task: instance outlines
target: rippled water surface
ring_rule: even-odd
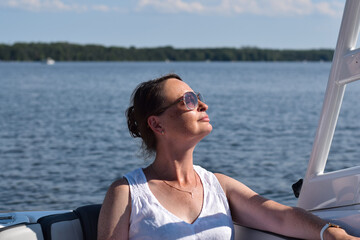
[[[209,107],[208,111],[214,131],[197,146],[194,162],[212,171],[219,171],[239,180],[264,196],[294,206],[296,202],[290,186],[305,174],[320,113],[330,67],[330,63],[134,63],[59,63],[49,66],[38,63],[0,63],[0,211],[20,210],[72,209],[85,204],[101,203],[110,183],[132,169],[150,164],[143,160],[139,152],[139,141],[131,138],[127,130],[124,112],[129,102],[130,94],[137,84],[170,72],[178,73],[194,90],[202,92]],[[358,165],[360,140],[359,115],[360,109],[356,107],[360,89],[359,84],[353,83],[347,89],[328,165],[326,171]]]

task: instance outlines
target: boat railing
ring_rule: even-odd
[[[346,86],[349,83],[360,79],[360,48],[356,49],[360,23],[360,0],[347,0],[345,6],[336,47],[326,90],[321,114],[308,166],[299,197],[298,206],[310,210],[329,209],[343,207],[355,209],[359,208],[360,196],[359,192],[360,180],[360,167],[356,167],[325,173],[324,172],[336,126]]]

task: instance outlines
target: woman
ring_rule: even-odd
[[[213,129],[206,111],[209,107],[203,102],[200,94],[196,94],[178,75],[172,74],[140,84],[135,90],[132,96],[132,104],[127,111],[128,126],[132,137],[141,137],[143,141],[143,148],[148,154],[155,153],[155,159],[152,164],[143,169],[138,169],[126,174],[124,178],[114,182],[110,187],[106,195],[99,217],[98,240],[114,239],[233,239],[233,221],[245,226],[273,232],[297,238],[310,239],[360,239],[347,235],[343,229],[326,225],[324,221],[301,209],[282,205],[262,197],[241,183],[231,178],[221,174],[213,174],[198,166],[193,166],[193,151],[198,142],[210,133]]]

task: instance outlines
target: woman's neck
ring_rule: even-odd
[[[167,151],[161,150],[157,151],[156,157],[151,167],[155,170],[157,175],[163,180],[172,181],[176,181],[180,185],[186,185],[194,181],[193,156],[193,152],[194,148],[184,151],[179,152],[173,151]]]

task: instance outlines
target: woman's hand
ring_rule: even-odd
[[[326,229],[323,235],[323,240],[360,240],[360,238],[351,236],[347,234],[345,230],[341,228],[338,228],[330,227]]]

